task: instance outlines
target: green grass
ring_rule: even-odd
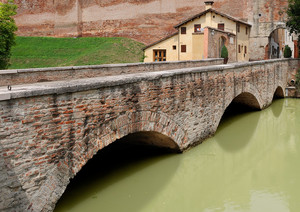
[[[39,37],[17,37],[16,44],[12,50],[11,65],[8,69],[36,68],[41,67],[71,66],[104,64],[141,62],[143,59],[143,50],[144,44],[135,41],[127,38],[122,38],[118,37],[114,38],[94,37],[72,38],[61,38]]]

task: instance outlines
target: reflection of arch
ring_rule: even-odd
[[[260,115],[260,113],[249,113],[247,114],[243,114],[243,116],[239,116],[231,117],[230,120],[227,120],[226,124],[221,124],[215,137],[215,139],[221,148],[226,151],[231,152],[235,152],[240,150],[247,146],[253,135],[256,130]],[[247,130],[243,129],[244,126],[240,126],[238,121],[236,120],[240,120],[243,119],[247,119]],[[230,126],[234,126],[235,131],[233,132],[226,129]],[[228,137],[232,139],[223,140],[225,139],[223,138],[228,138]],[[234,132],[234,138],[232,135]]]
[[[279,100],[276,100],[275,104],[273,104],[271,108],[272,108],[273,115],[278,118],[280,115],[283,109],[283,105],[284,101],[283,99]]]
[[[218,44],[219,48],[219,57],[221,57],[221,51],[223,46],[225,46],[227,39],[223,36],[222,35],[219,39],[219,46]]]
[[[226,130],[227,126],[222,125],[218,130],[218,136],[216,139],[220,146],[224,149],[228,151],[236,151],[246,146],[253,134],[256,128],[259,117],[259,115],[254,116],[250,116],[249,121],[249,125],[251,128],[244,132],[241,128],[239,131],[239,126],[236,126],[237,132],[234,139],[230,140],[224,142],[223,139],[219,140],[218,138],[220,138],[232,133]],[[261,108],[257,98],[252,94],[248,92],[243,92],[235,97],[226,108],[220,120],[220,122],[228,119],[232,120],[233,116],[250,111],[256,110],[260,110]],[[234,118],[241,118],[239,116]],[[235,122],[230,124],[235,124]]]
[[[93,157],[71,181],[70,184],[57,204],[58,211],[62,210],[66,207],[76,211],[80,206],[76,208],[80,203],[82,199],[85,201],[96,201],[100,211],[120,211],[119,205],[122,205],[122,211],[140,211],[150,198],[156,196],[158,191],[168,183],[176,171],[180,161],[180,157],[173,157],[167,152],[161,149],[157,149],[138,145],[133,145],[129,137],[126,136],[102,149]],[[135,175],[142,170],[151,175],[151,179],[147,178],[141,178],[137,182]],[[130,198],[126,200],[126,205],[122,204],[123,198],[129,193],[134,197],[139,197],[138,203],[135,198]],[[106,189],[109,187],[111,188],[120,182],[123,186],[117,193],[112,189]],[[92,196],[98,196],[99,191],[107,194],[96,200]],[[115,204],[111,204],[109,193],[113,193]],[[172,157],[172,164],[165,161],[170,157]],[[155,163],[166,164],[162,166],[153,166]],[[160,175],[154,175],[155,171],[164,174]],[[76,196],[80,195],[80,201],[77,201]],[[122,182],[126,177],[126,183],[122,184]],[[142,195],[144,191],[147,191],[147,195]],[[149,179],[152,185],[149,188]]]

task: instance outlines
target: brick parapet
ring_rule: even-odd
[[[214,59],[197,60],[187,61],[182,61],[151,63],[140,63],[118,64],[95,65],[85,66],[62,67],[44,68],[25,69],[7,70],[0,70],[0,86],[14,85],[21,84],[29,84],[31,83],[42,82],[64,80],[69,80],[87,78],[99,77],[106,76],[121,75],[135,73],[142,73],[154,71],[160,71],[174,69],[206,66],[222,64],[223,60],[220,58],[216,58]]]
[[[3,100],[19,98],[42,95],[57,94],[70,93],[95,89],[106,87],[110,87],[132,83],[137,83],[143,81],[149,81],[154,80],[159,78],[170,77],[177,75],[187,74],[192,73],[213,72],[217,72],[227,70],[232,70],[238,72],[239,70],[244,71],[244,67],[258,67],[276,63],[282,64],[283,63],[295,70],[300,60],[298,59],[273,59],[271,60],[257,61],[245,63],[234,63],[230,64],[200,67],[180,69],[175,69],[156,72],[150,72],[139,74],[132,74],[113,76],[102,77],[98,77],[65,81],[46,82],[33,84],[29,85],[19,85],[13,86],[11,91],[8,91],[6,87],[0,88],[0,101]]]

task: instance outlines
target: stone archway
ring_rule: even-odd
[[[285,26],[279,25],[278,27],[273,30],[270,34],[268,38],[268,43],[265,48],[266,48],[265,54],[265,58],[268,59],[283,58],[283,54],[285,45],[287,45],[291,48],[292,52],[292,55],[294,55],[295,49],[294,40],[296,40],[293,35],[291,35]]]
[[[218,55],[221,59],[221,51],[224,45],[225,46],[227,42],[227,40],[224,36],[220,36],[219,38],[218,49]]]

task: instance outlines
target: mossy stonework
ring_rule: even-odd
[[[216,132],[218,125],[225,110],[232,101],[259,109],[263,109],[271,105],[274,95],[282,98],[289,78],[289,70],[299,69],[299,60],[294,59],[283,59],[237,64],[210,66],[123,75],[41,83],[13,86],[9,92],[5,86],[0,89],[0,210],[15,211],[52,211],[70,181],[94,154],[118,139],[133,133],[139,133],[145,137],[155,135],[163,142],[151,143],[154,145],[171,148],[177,151],[183,151],[199,143]],[[146,143],[150,140],[144,139]]]

